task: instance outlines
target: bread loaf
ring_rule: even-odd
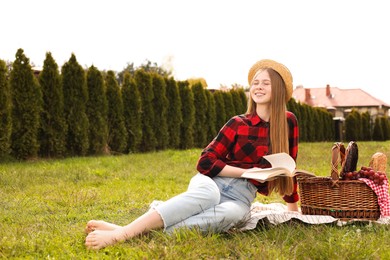
[[[376,171],[382,172],[384,173],[386,172],[387,162],[387,156],[384,154],[380,152],[376,152],[371,158],[369,165],[372,168]]]

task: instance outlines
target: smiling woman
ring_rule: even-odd
[[[100,249],[161,228],[169,234],[184,228],[199,230],[203,233],[225,233],[241,222],[247,220],[250,215],[251,205],[258,193],[269,196],[272,192],[278,193],[287,204],[288,211],[298,211],[298,203],[297,183],[295,177],[288,177],[278,178],[264,182],[259,182],[253,179],[242,178],[242,174],[250,168],[267,168],[271,165],[263,156],[270,154],[283,152],[289,153],[293,160],[297,159],[298,145],[298,129],[297,120],[294,114],[286,110],[286,103],[291,98],[292,88],[292,77],[290,71],[282,64],[272,60],[260,60],[249,69],[248,80],[251,86],[247,113],[234,116],[223,126],[215,138],[203,149],[197,164],[197,174],[191,178],[187,190],[157,205],[125,226],[121,226],[100,220],[92,220],[88,222],[86,228],[87,236],[85,242],[86,247],[90,249]]]

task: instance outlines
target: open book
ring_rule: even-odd
[[[262,158],[266,159],[271,165],[271,168],[252,168],[245,171],[241,176],[243,178],[254,179],[260,182],[263,182],[273,180],[278,177],[293,177],[300,174],[315,177],[315,174],[305,170],[300,170],[296,169],[296,164],[293,158],[289,154],[285,153],[277,153],[275,154],[267,155]]]

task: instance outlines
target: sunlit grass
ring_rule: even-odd
[[[165,200],[185,190],[191,177],[196,173],[195,165],[201,152],[200,148],[183,151],[165,151],[153,153],[117,156],[70,158],[62,160],[42,160],[21,163],[11,162],[0,164],[0,258],[11,259],[195,259],[390,259],[390,244],[385,242],[390,240],[389,227],[384,225],[353,225],[341,227],[333,225],[305,225],[294,221],[276,226],[263,225],[252,231],[203,235],[195,230],[183,230],[171,235],[158,231],[95,252],[86,250],[84,246],[85,235],[83,230],[89,219],[103,219],[121,225],[125,225],[147,210],[152,200]],[[300,143],[297,167],[312,171],[319,175],[325,176],[330,174],[331,143]],[[378,151],[384,152],[390,158],[390,142],[359,142],[359,165],[367,165],[372,154]],[[259,196],[256,200],[262,202],[282,202],[279,196],[273,195],[269,197]]]

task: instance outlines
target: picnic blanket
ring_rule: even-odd
[[[390,216],[390,207],[389,190],[389,186],[387,178],[384,181],[383,185],[379,185],[375,184],[373,180],[365,178],[359,178],[359,180],[364,181],[375,193],[377,195],[379,207],[380,208],[381,216]]]
[[[321,215],[304,215],[299,212],[292,212],[287,210],[287,206],[281,203],[273,203],[265,204],[258,202],[254,202],[251,207],[250,216],[248,221],[246,221],[244,226],[239,229],[242,230],[250,230],[256,228],[259,221],[265,220],[271,224],[275,225],[283,223],[289,221],[294,220],[298,220],[304,223],[316,225],[319,224],[325,224],[334,223],[340,226],[348,224],[352,222],[357,221],[361,222],[361,220],[357,220],[343,221],[338,219],[331,216]],[[390,224],[390,217],[386,216],[387,217],[381,216],[378,220],[374,221],[365,221],[381,224]]]
[[[277,225],[283,223],[294,220],[297,220],[307,224],[317,225],[320,224],[328,224],[333,223],[341,226],[355,222],[363,222],[362,220],[355,220],[343,221],[334,217],[325,215],[305,215],[299,212],[288,211],[286,205],[282,203],[273,203],[265,204],[258,202],[254,202],[251,206],[250,215],[245,222],[240,224],[238,229],[242,231],[250,230],[256,228],[259,221],[265,221],[273,225]],[[382,224],[390,224],[390,216],[381,216],[378,220],[374,221],[373,220],[365,221],[364,222]],[[154,200],[149,207],[151,209],[155,207],[164,201]]]

